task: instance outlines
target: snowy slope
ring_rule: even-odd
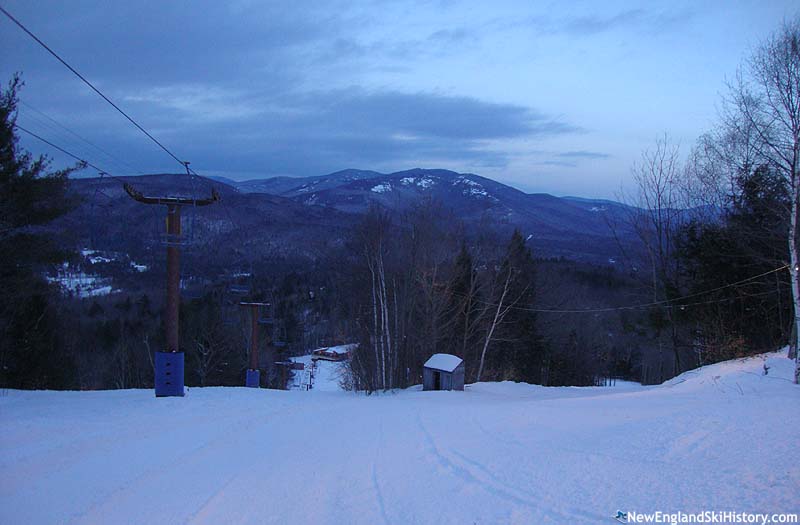
[[[309,391],[318,392],[332,392],[343,391],[341,386],[344,363],[321,360],[317,360],[315,366],[313,379],[309,378],[307,372],[311,370],[312,364],[311,355],[290,358],[293,362],[303,362],[305,366],[305,371],[295,371],[295,377],[288,382],[289,389],[298,390],[306,390],[305,385],[310,381],[313,388]]]
[[[343,392],[268,391],[239,388],[191,389],[187,397],[155,399],[151,391],[61,392],[9,392],[0,398],[0,523],[329,523],[453,523],[588,524],[609,523],[618,509],[638,512],[720,510],[767,512],[797,511],[800,470],[794,451],[800,437],[800,388],[790,382],[792,362],[776,354],[706,367],[657,387],[547,388],[511,383],[469,385],[465,392],[423,392],[416,388],[393,394],[366,396]],[[771,369],[763,376],[764,358]]]

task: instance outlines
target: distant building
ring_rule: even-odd
[[[465,369],[463,360],[456,356],[448,354],[435,354],[424,363],[423,376],[423,390],[464,390]]]
[[[359,345],[356,344],[346,344],[337,346],[320,348],[312,352],[312,362],[320,359],[332,361],[345,361],[349,359],[353,350]]]

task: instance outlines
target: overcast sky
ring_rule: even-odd
[[[713,125],[721,93],[753,46],[798,10],[792,1],[546,2],[456,1],[388,2],[136,1],[56,1],[0,0],[5,8],[201,174],[244,179],[278,175],[309,176],[355,167],[388,172],[417,167],[444,168],[480,174],[531,192],[611,198],[630,177],[631,163],[665,131],[686,153],[699,135]],[[5,17],[0,16],[0,76],[4,84],[16,70],[23,74],[19,123],[115,174],[181,171],[179,166]],[[33,139],[23,138],[23,145],[34,152],[48,153],[61,165],[65,158]],[[102,152],[82,141],[73,132],[100,148]]]

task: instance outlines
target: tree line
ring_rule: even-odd
[[[662,358],[656,375],[662,380],[701,364],[768,351],[790,343],[790,355],[796,356],[800,303],[797,214],[800,195],[800,44],[800,19],[785,22],[780,29],[763,41],[741,68],[722,99],[717,125],[698,139],[682,165],[678,146],[662,136],[634,167],[635,189],[620,199],[631,206],[629,222],[639,242],[631,257],[639,266],[640,286],[648,291],[655,306],[651,313],[651,332]],[[800,371],[800,361],[796,365],[796,380]]]
[[[593,385],[617,378],[656,384],[699,365],[775,349],[788,343],[797,348],[800,301],[797,215],[800,192],[800,23],[795,19],[767,38],[745,63],[723,99],[718,124],[695,143],[685,160],[665,135],[633,167],[633,190],[621,197],[629,216],[611,230],[633,232],[637,242],[619,245],[626,257],[612,268],[537,257],[535,245],[521,233],[488,224],[469,230],[440,203],[427,200],[400,214],[373,206],[354,230],[348,243],[306,268],[253,263],[250,298],[272,301],[271,322],[261,343],[268,385],[281,386],[275,362],[317,346],[358,341],[350,366],[350,385],[366,392],[399,388],[420,383],[423,363],[434,353],[450,353],[464,358],[467,382],[512,380],[551,385]],[[0,98],[0,281],[0,381],[5,388],[145,388],[152,384],[152,355],[162,343],[160,294],[156,289],[92,299],[66,297],[44,278],[45,270],[72,258],[70,241],[47,225],[76,206],[68,191],[69,175],[83,166],[52,172],[45,157],[36,158],[19,148],[14,126],[19,78],[14,77]],[[187,353],[187,383],[197,385],[240,384],[246,367],[247,322],[223,283],[210,283],[199,297],[183,301],[181,346]]]
[[[355,387],[366,390],[400,388],[421,382],[422,363],[434,353],[449,353],[465,358],[467,377],[473,380],[541,380],[546,346],[537,333],[535,313],[531,311],[536,299],[536,265],[531,251],[517,230],[504,246],[492,238],[476,238],[470,246],[468,237],[459,231],[455,222],[441,206],[427,200],[405,214],[395,224],[389,214],[377,207],[371,208],[356,233],[348,265],[352,269],[350,289],[355,292],[351,298],[349,316],[356,320],[360,346],[351,363]]]

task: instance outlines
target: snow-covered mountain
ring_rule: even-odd
[[[434,200],[453,212],[458,219],[469,225],[487,221],[506,229],[518,228],[538,242],[546,255],[563,255],[569,257],[580,257],[582,251],[605,254],[599,259],[612,258],[616,249],[609,223],[622,223],[627,207],[613,201],[572,198],[561,198],[542,193],[528,194],[502,183],[474,174],[437,169],[412,169],[388,174],[381,174],[373,171],[347,170],[320,177],[290,179],[285,177],[237,183],[236,187],[242,192],[261,191],[275,194],[309,206],[322,206],[350,213],[364,213],[373,202],[389,210],[401,212],[427,199]]]
[[[371,204],[378,204],[398,216],[427,199],[437,203],[470,232],[479,226],[496,232],[499,239],[506,238],[514,228],[520,229],[539,256],[568,258],[603,263],[619,257],[619,246],[608,226],[627,211],[619,203],[556,197],[546,194],[529,194],[479,175],[432,169],[413,169],[389,174],[360,170],[346,170],[319,177],[299,178],[280,177],[227,184],[217,179],[195,178],[182,174],[148,175],[124,179],[144,194],[204,197],[215,187],[221,196],[220,204],[185,211],[184,228],[194,243],[216,247],[213,252],[205,251],[204,259],[208,264],[230,265],[223,258],[247,248],[248,256],[300,256],[314,259],[334,245],[341,245]],[[73,190],[83,196],[83,206],[59,222],[63,227],[85,239],[94,238],[102,249],[115,250],[139,257],[143,240],[158,238],[163,232],[161,211],[135,202],[125,194],[120,181],[114,179],[85,178],[72,181]]]
[[[284,176],[238,182],[234,182],[234,186],[242,192],[251,193],[267,193],[284,196],[293,196],[315,191],[319,191],[337,187],[355,181],[382,176],[377,172],[364,170],[349,169],[321,176],[297,178]]]

